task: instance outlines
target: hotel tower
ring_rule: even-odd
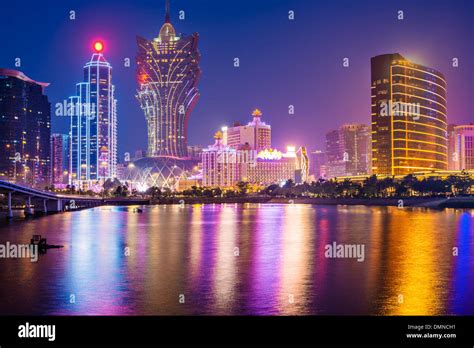
[[[102,54],[103,44],[97,41],[94,45],[94,52],[90,60],[84,67],[84,82],[76,84],[76,95],[69,98],[69,102],[71,121],[70,129],[71,141],[71,181],[81,183],[108,179],[116,177],[117,153],[117,126],[115,88],[112,82],[112,68]]]
[[[443,75],[436,70],[413,63],[399,54],[386,54],[371,58],[372,160],[372,170],[374,174],[397,175],[404,175],[414,172],[432,170],[447,170],[447,122],[446,81]]]
[[[166,1],[166,10],[165,21],[160,30],[158,37],[148,40],[137,36],[138,53],[136,57],[138,90],[137,97],[147,120],[148,134],[148,147],[147,156],[152,157],[166,157],[187,158],[187,126],[190,115],[199,97],[197,86],[201,72],[199,67],[200,55],[198,49],[198,33],[188,36],[178,35],[170,21],[169,1]]]
[[[50,183],[51,156],[50,149],[51,125],[51,107],[44,90],[50,84],[33,80],[20,71],[0,68],[0,179],[40,187]]]

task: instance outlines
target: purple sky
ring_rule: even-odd
[[[200,84],[201,97],[189,121],[189,144],[210,144],[215,131],[224,125],[230,125],[235,121],[248,122],[252,109],[259,107],[263,112],[263,120],[272,125],[275,146],[282,147],[288,144],[305,145],[311,150],[323,147],[325,132],[347,122],[370,123],[370,56],[397,52],[417,63],[435,68],[445,74],[448,82],[448,114],[450,123],[474,123],[473,103],[474,33],[474,2],[467,0],[357,0],[310,1],[306,0],[249,0],[229,1],[207,0],[171,0],[171,20],[178,32],[200,33],[200,44],[202,76]],[[74,93],[76,83],[82,80],[82,66],[91,58],[91,45],[95,38],[103,38],[106,44],[105,56],[114,68],[114,82],[117,90],[119,130],[119,154],[146,147],[146,126],[144,117],[134,96],[136,89],[134,59],[137,49],[134,35],[151,38],[156,36],[164,20],[164,0],[106,1],[77,1],[73,4],[31,0],[18,3],[11,1],[0,5],[1,13],[12,13],[2,18],[0,25],[3,35],[0,67],[14,68],[14,58],[21,57],[21,70],[31,78],[52,83],[46,91],[53,106]],[[68,119],[53,116],[53,130],[61,132],[68,132]],[[131,68],[125,68],[122,61],[127,56],[134,62]],[[350,68],[342,68],[343,57],[350,58]],[[460,66],[453,69],[451,62],[453,57],[459,58]],[[69,10],[76,10],[76,21],[69,20]],[[288,10],[295,10],[295,20],[288,21]],[[397,10],[404,10],[404,21],[397,20]],[[178,10],[185,10],[185,21],[178,19]],[[288,105],[295,105],[295,115],[288,115]],[[233,60],[237,56],[242,66],[234,69]],[[16,13],[21,13],[23,19],[19,20]]]

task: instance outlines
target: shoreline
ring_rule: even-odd
[[[398,198],[300,198],[284,198],[262,197],[256,196],[254,197],[235,197],[229,198],[213,197],[215,198],[207,197],[167,198],[155,200],[150,200],[150,205],[179,204],[208,204],[225,204],[223,203],[234,204],[257,203],[264,204],[300,204],[323,205],[353,205],[376,206],[399,206],[403,203],[403,207],[409,207],[446,208],[469,208],[474,209],[474,196],[456,197],[445,198],[441,197],[420,197]]]
[[[104,206],[159,205],[194,204],[295,204],[305,204],[325,206],[347,205],[348,206],[377,206],[384,207],[388,206],[413,207],[421,207],[435,209],[453,208],[464,209],[474,209],[474,196],[466,196],[445,198],[439,197],[420,197],[398,198],[301,198],[280,198],[257,196],[252,197],[188,197],[184,198],[176,197],[156,199],[145,202],[134,199],[110,202],[105,202]],[[40,212],[34,212],[33,216],[38,217],[56,214],[52,212],[45,215]],[[6,218],[6,211],[0,209],[0,218]],[[78,211],[93,208],[85,207],[76,210],[64,211],[67,212]],[[22,213],[15,214],[17,218],[22,217]],[[13,210],[16,211],[22,211],[21,207]]]

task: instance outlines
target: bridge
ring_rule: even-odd
[[[92,207],[101,205],[111,203],[101,198],[80,196],[78,195],[62,195],[49,192],[43,191],[2,180],[0,180],[0,193],[7,195],[8,206],[7,217],[13,217],[12,204],[12,197],[20,200],[24,199],[26,208],[25,209],[25,215],[32,215],[33,211],[32,207],[34,206],[36,212],[41,212],[45,213],[52,212],[59,212],[67,210],[74,210],[88,207]]]

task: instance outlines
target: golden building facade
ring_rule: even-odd
[[[433,69],[416,64],[406,59],[399,54],[386,54],[371,58],[371,74],[372,160],[372,170],[373,174],[394,175],[404,175],[418,171],[435,170],[446,170],[448,161],[447,136],[447,108],[446,93],[447,85],[443,74]]]

